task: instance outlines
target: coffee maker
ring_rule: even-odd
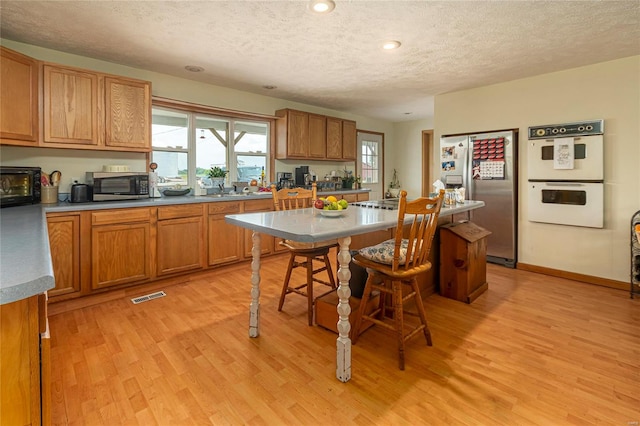
[[[277,177],[277,188],[279,189],[288,188],[292,188],[295,186],[294,183],[293,174],[290,172],[277,172],[276,179]]]
[[[295,172],[295,185],[298,186],[302,187],[307,184],[308,177],[309,173],[309,166],[299,166],[301,167],[296,167]]]

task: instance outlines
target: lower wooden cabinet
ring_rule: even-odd
[[[206,253],[204,241],[205,237],[203,212],[202,203],[193,205],[181,205],[158,208],[157,237],[156,251],[157,261],[156,276],[201,269],[205,266]]]
[[[38,299],[45,295],[36,295],[28,298],[5,304],[0,305],[0,407],[2,425],[32,425],[47,424],[42,422],[42,407],[48,411],[49,407],[47,400],[50,395],[42,393],[41,389],[50,387],[46,381],[41,384],[41,362],[47,366],[49,361],[41,358],[40,342],[41,330],[46,328],[46,316],[40,312],[42,309]],[[45,357],[49,355],[46,351]]]
[[[47,217],[49,241],[55,281],[55,288],[48,291],[49,297],[55,297],[77,292],[81,291],[80,272],[80,214],[65,214],[48,214]]]
[[[212,266],[240,261],[242,258],[242,238],[243,232],[242,228],[226,223],[224,216],[228,214],[240,213],[241,209],[241,204],[236,202],[220,202],[208,204],[208,265]]]
[[[151,278],[151,235],[150,212],[148,208],[143,209],[109,210],[92,213],[92,242],[91,246],[92,272],[91,289],[99,289],[134,282],[140,282]]]

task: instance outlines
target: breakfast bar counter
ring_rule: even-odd
[[[337,310],[339,318],[338,325],[336,377],[344,383],[351,378],[351,348],[349,315],[351,311],[349,300],[351,293],[349,282],[351,275],[349,268],[351,257],[349,250],[352,236],[393,228],[397,225],[397,211],[351,206],[341,216],[333,217],[323,216],[320,210],[311,208],[283,211],[248,213],[228,215],[224,218],[227,222],[253,231],[253,240],[251,270],[251,295],[249,333],[249,337],[258,337],[260,333],[259,314],[261,233],[301,242],[316,242],[333,239],[337,239],[339,243],[338,261],[339,265],[338,274],[339,285],[337,291],[339,299]],[[464,203],[449,207],[443,206],[440,213],[440,219],[469,211],[485,206],[483,201],[465,201]]]

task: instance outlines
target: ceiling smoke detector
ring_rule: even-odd
[[[335,4],[333,0],[312,0],[309,5],[310,9],[315,12],[320,14],[329,13],[335,8]]]
[[[204,71],[204,68],[199,66],[188,65],[184,67],[187,71],[194,72],[200,72]]]

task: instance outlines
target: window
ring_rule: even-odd
[[[378,183],[379,169],[379,144],[377,141],[363,140],[361,143],[361,179],[362,183],[373,184]]]
[[[259,180],[263,170],[268,177],[270,121],[266,119],[251,120],[220,116],[193,111],[154,106],[152,110],[152,161],[158,164],[159,185],[164,186],[172,186],[177,184],[190,187],[197,185],[204,187],[209,186],[208,172],[212,167],[216,166],[228,171],[226,182],[248,182],[254,179]]]

